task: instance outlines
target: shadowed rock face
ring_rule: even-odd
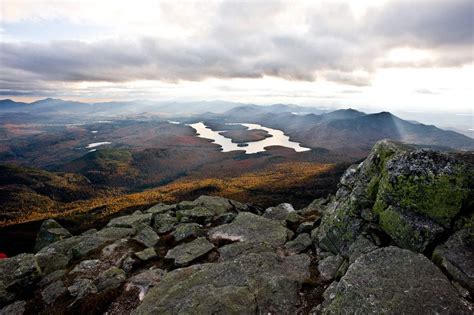
[[[461,157],[422,150],[416,150],[394,142],[379,142],[364,162],[347,170],[342,178],[336,196],[314,201],[304,209],[296,210],[289,204],[281,204],[267,209],[260,214],[252,213],[257,208],[219,197],[202,196],[195,200],[172,205],[159,204],[145,211],[113,219],[101,230],[90,230],[80,235],[72,235],[53,220],[45,221],[38,234],[37,254],[23,254],[0,261],[0,314],[26,314],[47,312],[93,314],[173,314],[184,313],[255,314],[270,313],[274,314],[413,313],[472,314],[473,267],[473,166]]]

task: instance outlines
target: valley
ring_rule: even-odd
[[[415,144],[419,147],[432,147],[443,150],[462,150],[474,148],[474,140],[465,136],[431,126],[410,123],[388,113],[368,114],[348,109],[330,112],[295,113],[307,109],[281,105],[262,107],[238,104],[224,112],[206,112],[211,106],[192,107],[193,112],[123,114],[128,105],[94,104],[71,103],[59,100],[44,100],[28,107],[24,105],[6,106],[0,100],[0,226],[5,227],[42,220],[55,217],[72,230],[82,231],[112,217],[138,209],[144,209],[158,202],[173,203],[196,198],[203,194],[225,197],[264,208],[288,201],[297,207],[304,207],[316,197],[325,197],[335,192],[341,174],[348,166],[365,158],[374,143],[384,137]],[[77,115],[73,106],[82,106],[82,112]],[[5,236],[12,236],[7,228]]]

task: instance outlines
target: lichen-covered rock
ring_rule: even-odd
[[[323,311],[327,314],[338,314],[349,313],[366,314],[370,313],[379,314],[422,314],[426,312],[444,314],[467,314],[472,311],[467,302],[460,298],[454,288],[443,273],[429,260],[423,255],[414,253],[408,250],[395,247],[388,247],[373,251],[359,258],[349,268],[346,274],[341,278],[336,287],[333,300]]]
[[[189,243],[185,243],[177,246],[169,250],[165,257],[165,258],[174,260],[174,264],[178,266],[185,266],[194,260],[206,254],[214,249],[214,245],[205,239],[206,238],[201,237]]]
[[[459,283],[474,292],[474,228],[470,228],[468,229],[464,229],[455,233],[443,244],[435,248],[433,255],[433,261],[440,266],[451,276],[453,280]]]
[[[95,279],[94,283],[98,291],[101,291],[107,289],[114,289],[121,285],[126,279],[126,273],[121,269],[116,267],[112,267],[99,274],[99,276]]]
[[[143,261],[146,261],[156,257],[157,255],[155,249],[150,247],[143,250],[135,253],[136,257]]]
[[[41,225],[40,229],[37,235],[35,246],[35,251],[39,251],[42,248],[50,244],[58,241],[72,236],[70,232],[66,229],[62,227],[59,223],[52,219],[44,221]]]
[[[78,259],[76,258],[81,258],[86,256],[93,251],[106,244],[109,240],[103,238],[98,236],[97,234],[89,234],[91,235],[87,235],[81,236],[81,239],[79,243],[75,245],[71,248],[72,257]]]
[[[372,208],[376,200],[378,192],[380,180],[387,162],[394,154],[409,151],[409,147],[393,141],[384,140],[377,143],[373,148],[367,159],[356,167],[352,167],[347,170],[342,177],[339,186],[335,199],[325,207],[323,217],[318,231],[317,242],[320,247],[336,254],[346,255],[350,246],[362,232],[367,224],[361,215],[362,212]]]
[[[144,213],[146,214],[138,213],[133,213],[135,214],[124,216],[118,217],[111,220],[107,225],[109,227],[135,228],[139,228],[142,225],[150,225],[151,223],[152,217],[152,213]]]
[[[196,238],[197,237],[202,235],[203,233],[202,226],[196,223],[184,223],[186,224],[181,224],[177,226],[171,235],[173,236],[176,242],[180,242],[192,237]]]
[[[47,304],[51,304],[55,302],[56,299],[67,292],[67,288],[63,285],[65,284],[60,280],[57,281],[52,283],[45,288],[41,293],[43,301]]]
[[[140,231],[133,239],[147,247],[152,247],[156,245],[160,239],[156,232],[149,226],[144,226]]]
[[[213,221],[214,217],[216,214],[215,212],[205,207],[201,206],[197,206],[191,209],[179,210],[176,213],[176,218],[177,216],[179,222],[190,222],[209,223]]]
[[[385,140],[377,143],[365,161],[355,167],[349,168],[342,177],[335,200],[324,207],[324,215],[318,232],[317,243],[321,248],[347,256],[349,248],[361,234],[370,233],[378,229],[389,235],[398,246],[421,252],[431,249],[438,238],[453,226],[454,221],[469,205],[469,201],[473,195],[474,169],[471,165],[460,160],[455,155],[426,150],[417,150],[395,142]]]
[[[176,205],[168,205],[161,203],[158,204],[146,210],[145,213],[150,213],[154,214],[159,213],[165,213],[169,211],[172,211],[176,209]]]
[[[446,154],[434,151],[422,150],[416,150],[408,153],[396,155],[386,163],[383,176],[380,181],[375,210],[380,213],[390,205],[425,216],[443,227],[450,227],[453,218],[460,212],[464,200],[469,196],[469,180],[470,172],[463,163]]]
[[[34,254],[21,254],[10,258],[0,260],[0,283],[3,283],[4,290],[11,292],[17,292],[28,289],[38,282],[40,281],[42,273]]]
[[[143,301],[133,314],[163,314],[210,313],[233,314],[254,314],[258,308],[259,313],[295,313],[301,302],[299,294],[299,289],[304,281],[309,278],[308,268],[310,261],[309,257],[305,255],[297,255],[286,257],[280,257],[273,253],[257,253],[239,256],[233,260],[192,266],[175,270],[165,275],[159,284],[150,290]]]
[[[275,220],[286,220],[291,212],[295,212],[295,210],[291,204],[287,203],[283,203],[275,207],[271,207],[266,209],[264,214],[263,215],[264,218]]]
[[[130,236],[134,235],[136,231],[135,228],[119,227],[106,227],[95,233],[90,233],[89,235],[93,234],[97,234],[98,237],[112,241],[112,240],[116,240],[124,238]],[[82,236],[86,235],[88,234],[82,234],[84,235]]]
[[[248,211],[248,206],[242,203],[232,200],[216,196],[211,196],[203,195],[193,201],[188,201],[182,202],[177,205],[178,209],[190,209],[198,207],[202,207],[207,209],[214,213],[215,216],[223,214],[227,212],[240,211]]]
[[[220,260],[229,260],[241,255],[253,253],[274,252],[276,249],[264,243],[255,244],[248,242],[236,242],[220,247],[218,251],[220,255]]]
[[[392,206],[390,206],[383,211],[379,213],[379,225],[400,247],[407,248],[420,252],[424,252],[444,231],[443,227],[430,220],[416,214],[396,208]]]
[[[294,240],[290,241],[285,244],[285,248],[290,252],[295,253],[300,253],[304,251],[309,247],[312,245],[312,241],[310,235],[306,233],[302,233],[297,236]]]
[[[158,234],[167,233],[173,230],[174,226],[178,223],[178,219],[168,213],[160,213],[156,215],[155,215],[153,219],[153,227]]]
[[[473,169],[462,162],[447,154],[424,150],[417,150],[403,154],[398,154],[388,160],[379,183],[377,198],[374,207],[374,211],[379,217],[380,226],[399,246],[422,252],[432,245],[439,235],[452,225],[453,221],[459,214],[467,200],[472,194],[472,187],[469,186],[473,179]]]
[[[338,255],[333,256],[331,255],[319,261],[318,265],[318,269],[320,278],[324,281],[328,281],[333,279],[337,277],[336,276],[338,270],[341,266],[344,260],[342,256]]]
[[[270,220],[254,214],[246,212],[241,212],[230,224],[222,225],[211,229],[208,234],[211,240],[224,240],[245,242],[254,243],[265,243],[272,246],[279,246],[284,244],[288,237],[290,231],[279,223],[278,221]]]

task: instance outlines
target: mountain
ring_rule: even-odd
[[[84,200],[99,196],[105,195],[107,189],[94,187],[87,178],[81,175],[68,173],[54,173],[42,170],[11,165],[0,165],[0,221],[5,222],[11,220],[14,222],[18,218],[26,214],[36,213],[41,214],[53,213],[61,204],[79,200]]]
[[[364,161],[347,169],[342,177],[336,195],[313,200],[307,207],[296,209],[287,202],[266,209],[222,197],[203,195],[196,199],[167,204],[159,203],[145,209],[117,216],[83,233],[72,233],[56,220],[45,220],[38,229],[34,253],[24,253],[0,260],[1,310],[4,314],[26,313],[42,313],[52,309],[59,313],[116,314],[208,313],[223,314],[304,314],[403,313],[410,314],[441,313],[472,314],[473,278],[472,274],[473,240],[472,210],[474,197],[474,165],[469,154],[444,153],[412,147],[396,142],[386,140],[377,143]]]
[[[305,139],[306,143],[312,146],[316,146],[331,149],[341,149],[349,147],[354,147],[360,149],[365,149],[369,148],[376,142],[382,139],[388,139],[397,140],[413,144],[449,148],[463,150],[470,150],[474,149],[474,140],[461,134],[440,129],[434,126],[417,123],[412,123],[401,119],[388,112],[382,112],[375,114],[362,115],[354,118],[344,119],[337,119],[321,123],[309,129],[298,134],[297,139]]]

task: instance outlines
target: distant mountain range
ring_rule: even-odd
[[[423,146],[430,146],[442,149],[474,150],[474,139],[453,131],[444,130],[431,125],[427,125],[413,121],[404,120],[388,112],[369,114],[352,109],[346,109],[331,111],[310,107],[304,107],[296,105],[276,104],[267,106],[220,101],[186,102],[158,102],[141,100],[135,101],[90,103],[78,102],[51,98],[48,98],[30,103],[16,102],[8,99],[0,101],[0,114],[26,114],[33,115],[32,121],[36,119],[50,121],[89,122],[93,119],[154,118],[175,118],[184,122],[200,120],[227,122],[252,122],[283,130],[295,140],[314,148],[322,148],[341,151],[348,150],[358,150],[363,156],[376,141],[386,138]]]

